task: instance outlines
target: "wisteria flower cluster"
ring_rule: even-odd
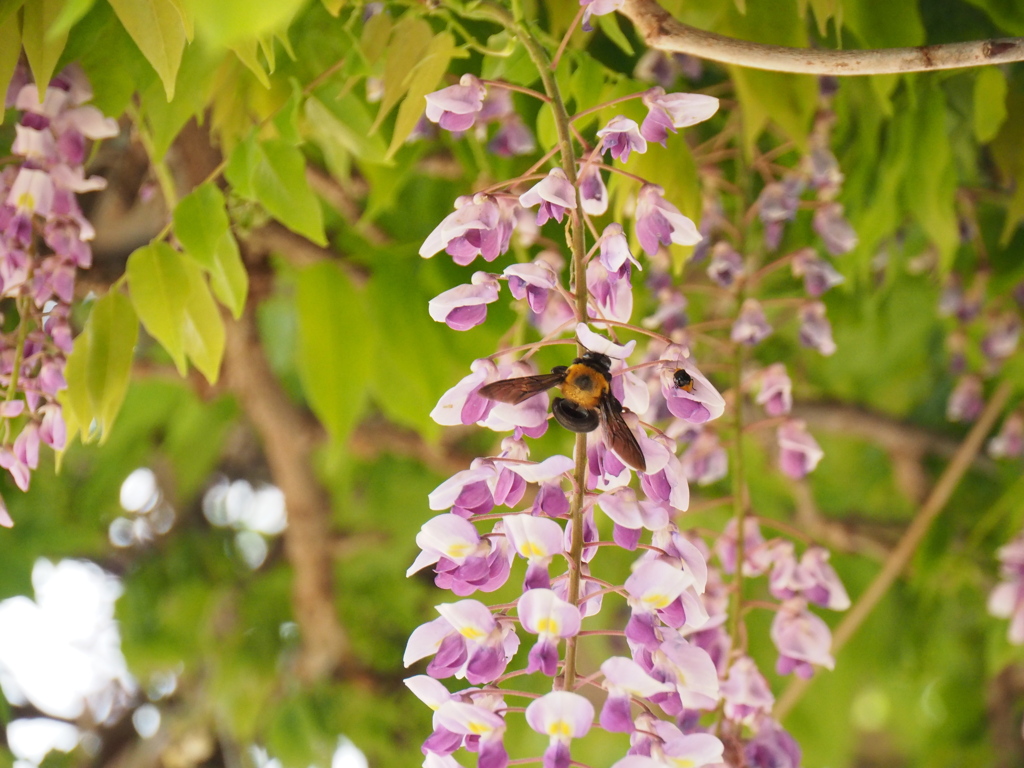
[[[75,195],[104,188],[105,179],[85,176],[84,166],[88,141],[118,135],[118,124],[87,103],[93,95],[83,75],[72,67],[59,74],[41,93],[37,85],[28,81],[27,69],[18,68],[8,90],[5,107],[22,111],[11,152],[20,160],[0,171],[0,298],[12,300],[18,316],[16,328],[0,336],[0,385],[3,389],[0,465],[9,471],[20,490],[28,490],[31,473],[38,465],[40,443],[61,451],[65,446],[66,430],[57,396],[66,386],[64,367],[73,342],[69,319],[76,270],[90,267],[92,258],[89,242],[96,234],[80,208]],[[0,524],[12,525],[5,507],[0,500]]]
[[[423,745],[426,766],[454,766],[458,749],[475,752],[482,768],[503,768],[510,760],[505,741],[508,717],[522,711],[529,727],[549,740],[541,762],[549,768],[567,768],[574,741],[596,728],[629,736],[617,768],[668,765],[798,766],[801,750],[772,717],[773,694],[749,653],[742,623],[743,580],[767,575],[767,592],[775,599],[771,638],[779,651],[776,672],[806,677],[833,664],[829,626],[807,606],[844,610],[850,602],[824,548],[765,538],[739,492],[733,522],[710,544],[681,523],[690,503],[690,484],[713,485],[729,473],[728,444],[740,451],[738,414],[720,438],[713,424],[748,395],[765,410],[765,425],[777,429],[779,471],[799,479],[816,467],[824,454],[802,421],[791,418],[792,383],[782,363],[738,371],[730,403],[697,364],[696,353],[710,339],[686,318],[687,298],[672,279],[664,250],[671,245],[696,246],[695,261],[708,256],[709,290],[721,292],[734,306],[729,340],[714,340],[742,353],[775,332],[755,292],[766,270],[789,265],[809,298],[784,305],[796,309],[799,343],[827,355],[836,350],[820,296],[843,280],[830,262],[808,247],[783,256],[757,271],[709,198],[700,229],[667,198],[663,188],[632,175],[631,221],[597,223],[610,209],[605,177],[633,155],[717,114],[719,100],[703,94],[671,93],[658,86],[636,95],[648,111],[642,123],[619,115],[573,146],[548,170],[461,197],[419,249],[425,259],[444,252],[460,265],[498,262],[517,236],[523,249],[538,241],[538,229],[562,224],[571,247],[567,257],[548,249],[494,271],[486,267],[429,302],[431,318],[461,332],[482,324],[505,288],[541,341],[476,360],[465,377],[444,394],[430,415],[442,426],[477,425],[506,435],[496,456],[480,457],[431,492],[428,506],[437,513],[415,537],[420,551],[408,574],[432,569],[436,585],[455,595],[408,639],[406,666],[428,659],[424,673],[406,680],[411,691],[435,711],[433,732]],[[848,252],[857,241],[834,199],[843,180],[821,134],[808,160],[787,178],[767,184],[755,207],[765,229],[766,251],[777,249],[806,189],[816,193],[814,225],[830,255]],[[464,75],[459,82],[427,97],[427,118],[457,135],[475,126],[501,83]],[[552,402],[545,388],[561,386],[555,414],[569,405],[582,419],[574,454],[533,458],[531,441],[548,431]],[[659,301],[655,312],[634,324],[633,279],[642,272]],[[610,547],[635,554],[628,578],[618,584],[603,578]],[[585,630],[614,600],[625,606],[629,617],[617,631]],[[546,375],[531,360],[539,347],[565,345],[564,364]],[[585,643],[608,652],[597,670],[577,668],[577,647]],[[549,679],[550,693],[538,694],[509,687],[507,681],[524,674]],[[490,606],[482,598],[512,581],[522,590],[514,603]],[[495,383],[522,378],[522,396],[496,397]],[[585,367],[594,354],[609,362],[606,380]],[[614,10],[616,4],[585,3],[587,18]],[[585,225],[594,238],[588,251],[578,238]],[[524,644],[524,668],[509,670]],[[463,680],[468,687],[449,689],[439,680]],[[556,110],[563,107],[550,95],[538,96]],[[575,383],[581,365],[585,375],[581,390]],[[624,450],[634,443],[643,460]]]

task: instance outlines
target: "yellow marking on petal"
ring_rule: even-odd
[[[22,210],[35,210],[35,199],[30,191],[24,191],[17,199],[16,207]]]
[[[484,633],[478,628],[471,626],[465,626],[459,630],[460,634],[468,639],[474,640],[478,640],[484,636]]]
[[[483,735],[488,733],[492,730],[489,725],[483,722],[475,721],[471,721],[468,725],[469,730],[475,735]]]
[[[653,593],[645,596],[644,601],[646,604],[654,608],[659,609],[666,607],[671,601],[666,594]]]
[[[454,559],[464,557],[470,549],[470,545],[464,542],[450,545],[446,550],[446,554],[450,559]]]
[[[543,557],[547,556],[547,552],[532,542],[524,542],[522,545],[522,555],[527,558],[538,557]]]
[[[696,766],[696,762],[689,758],[678,758],[668,757],[670,764],[679,768],[693,768]]]
[[[557,720],[548,725],[548,734],[553,736],[572,737],[572,730],[570,724],[564,720]]]
[[[559,634],[560,626],[557,621],[549,618],[545,618],[537,621],[537,630],[538,634]]]

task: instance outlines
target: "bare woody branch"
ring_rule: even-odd
[[[984,66],[1024,60],[1024,38],[1006,38],[916,47],[864,50],[825,50],[793,48],[755,43],[727,37],[688,26],[675,19],[654,0],[626,0],[620,12],[632,21],[638,33],[649,47],[669,52],[688,54],[704,59],[756,69],[803,74],[843,76],[889,74]]]

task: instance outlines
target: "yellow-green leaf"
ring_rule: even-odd
[[[63,4],[60,0],[32,0],[23,6],[22,31],[22,41],[35,82],[39,85],[40,96],[42,96],[53,75],[57,63],[64,49],[68,36],[67,32],[51,34],[51,29],[61,12]]]
[[[209,275],[214,294],[238,319],[244,307],[248,290],[248,276],[235,239],[231,232],[223,195],[213,183],[205,183],[180,201],[173,216],[175,234],[189,255],[195,259]]]
[[[87,328],[89,337],[86,379],[89,403],[101,434],[101,442],[106,439],[123,402],[128,386],[134,349],[138,332],[138,319],[129,299],[120,292],[113,291],[96,301],[89,318]]]
[[[182,15],[172,0],[109,0],[119,19],[142,53],[161,79],[168,101],[174,97],[176,79],[186,41],[186,31]]]
[[[95,0],[68,0],[64,4],[49,30],[48,35],[57,35],[67,33],[80,19],[86,15],[95,3]]]
[[[19,58],[21,47],[21,37],[18,23],[8,23],[0,25],[0,93],[6,93]],[[3,122],[4,112],[0,109],[0,123]]]
[[[256,39],[265,34],[273,32],[286,24],[303,4],[302,0],[185,0],[186,8],[191,11],[204,40],[208,40],[215,45],[231,46],[247,39]]]
[[[979,70],[975,80],[974,97],[973,127],[976,138],[981,143],[987,143],[995,138],[1007,117],[1006,99],[1008,87],[1004,73],[998,67],[985,67]]]
[[[338,16],[342,7],[344,7],[346,0],[322,0],[322,4],[329,14],[334,17]]]
[[[126,270],[132,303],[148,333],[161,343],[173,359],[180,374],[184,375],[187,369],[185,337],[184,332],[186,305],[189,299],[190,281],[185,265],[189,261],[165,242],[157,242],[139,248],[129,256]]]
[[[425,110],[425,95],[436,90],[456,52],[454,37],[446,31],[433,38],[423,58],[417,65],[410,78],[408,92],[399,109],[394,131],[387,155],[390,159],[398,150],[412,131]]]
[[[395,27],[387,48],[388,53],[384,61],[383,95],[379,109],[370,131],[375,132],[384,118],[401,99],[409,87],[411,74],[429,46],[431,37],[431,26],[419,16],[406,15]]]
[[[299,149],[281,140],[269,140],[256,146],[256,160],[251,173],[252,190],[257,200],[266,208],[268,212],[286,226],[321,246],[327,245],[320,202],[309,186],[305,173],[306,166],[305,159]]]
[[[304,270],[298,276],[296,303],[299,325],[298,367],[303,387],[312,409],[334,440],[343,441],[355,426],[366,403],[370,360],[374,357],[375,345],[372,336],[375,326],[367,321],[368,313],[364,291],[358,290],[336,264],[324,262]]]
[[[258,41],[254,39],[243,40],[231,46],[231,50],[235,53],[237,57],[257,78],[261,85],[269,89],[270,87],[270,81],[268,75],[259,59],[257,54],[259,45]]]
[[[184,260],[183,265],[188,283],[188,293],[184,311],[183,337],[185,351],[196,367],[212,385],[217,382],[219,375],[225,344],[225,331],[223,319],[215,303],[209,287],[198,264],[191,260]]]

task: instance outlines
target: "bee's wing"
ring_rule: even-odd
[[[622,417],[622,405],[611,395],[606,393],[601,402],[601,413],[610,446],[626,464],[641,472],[646,471],[646,462],[642,451],[636,438]]]
[[[487,399],[510,404],[518,404],[533,396],[553,387],[560,385],[565,380],[565,372],[513,378],[497,381],[482,387],[479,391],[479,395]]]

